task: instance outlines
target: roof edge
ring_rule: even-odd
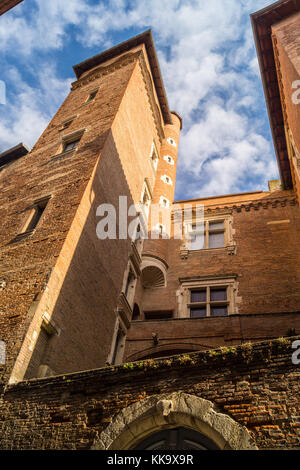
[[[81,78],[82,74],[103,63],[118,56],[119,55],[128,51],[132,48],[141,44],[145,45],[152,73],[154,83],[161,110],[165,124],[171,124],[172,120],[161,72],[156,52],[151,29],[148,29],[142,33],[127,40],[84,61],[73,66],[73,69],[77,79]]]

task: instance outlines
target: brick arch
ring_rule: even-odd
[[[169,394],[153,395],[129,406],[119,412],[108,426],[93,443],[91,450],[131,450],[139,443],[149,436],[164,429],[170,429],[181,426],[197,431],[210,439],[222,450],[258,450],[247,429],[236,422],[230,417],[218,411],[213,403],[199,397],[181,392],[176,392]]]

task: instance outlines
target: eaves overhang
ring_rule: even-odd
[[[300,10],[300,0],[280,0],[265,8],[251,15],[251,19],[255,42],[262,79],[266,102],[274,145],[282,184],[284,189],[289,189],[293,187],[292,178],[285,132],[285,126],[281,99],[272,40],[272,25],[292,15]]]

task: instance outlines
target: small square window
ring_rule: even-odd
[[[90,102],[94,100],[97,94],[98,90],[95,91],[92,92],[92,94],[91,92],[87,100],[87,102]]]
[[[80,141],[80,139],[70,142],[66,142],[64,145],[63,152],[72,151],[70,150],[75,150],[77,148]]]
[[[228,310],[230,303],[227,297],[227,287],[216,287],[207,285],[209,286],[197,289],[190,289],[190,302],[188,306],[190,311],[190,318],[214,317],[224,316],[228,315]]]
[[[190,311],[190,317],[193,318],[203,318],[207,316],[206,309],[206,307],[202,307],[204,308],[191,308]]]

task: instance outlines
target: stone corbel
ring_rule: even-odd
[[[237,249],[236,245],[230,245],[226,247],[227,254],[231,256],[236,254]]]

